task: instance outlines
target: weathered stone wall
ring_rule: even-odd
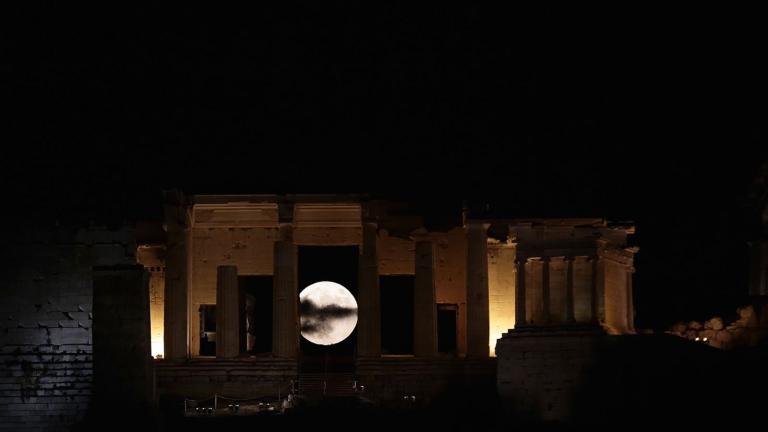
[[[137,259],[145,268],[150,273],[149,288],[150,316],[151,330],[151,340],[152,356],[158,358],[162,358],[164,351],[164,312],[165,290],[165,245],[140,245],[137,250]]]
[[[464,229],[456,228],[444,233],[431,233],[430,237],[434,243],[435,263],[434,276],[435,280],[436,302],[446,304],[454,304],[458,306],[457,315],[457,349],[459,354],[466,353],[467,349],[467,321],[466,288],[466,235]]]
[[[1,254],[0,285],[3,291],[2,314],[0,321],[0,360],[3,366],[0,375],[0,430],[66,430],[83,417],[91,399],[93,367],[92,350],[92,308],[93,304],[92,267],[98,265],[135,264],[135,247],[131,230],[112,231],[99,229],[79,230],[58,230],[5,233]]]
[[[178,363],[163,361],[156,363],[157,386],[158,396],[163,403],[175,403],[180,406],[179,402],[185,398],[199,400],[208,398],[216,394],[237,398],[253,398],[271,396],[277,397],[278,393],[285,395],[292,382],[297,376],[297,362],[291,359],[279,359],[271,358],[258,358],[218,360],[202,359],[190,362]]]
[[[239,275],[273,275],[273,265],[274,243],[278,238],[277,228],[193,228],[191,252],[191,269],[189,307],[189,339],[191,356],[199,356],[200,338],[199,330],[200,324],[199,307],[204,304],[216,304],[216,283],[217,267],[221,265],[233,265],[237,267]]]
[[[585,377],[585,372],[592,361],[596,345],[604,336],[590,332],[559,332],[551,330],[536,332],[512,332],[506,337],[500,339],[496,347],[496,354],[498,358],[497,387],[500,397],[505,400],[506,407],[521,416],[544,421],[556,421],[569,419],[573,416],[572,409],[572,400]]]
[[[488,246],[488,271],[489,293],[489,343],[491,355],[495,355],[496,340],[515,325],[515,251],[513,247],[503,244],[496,244]]]
[[[410,239],[392,236],[384,229],[380,229],[378,234],[377,245],[377,250],[379,262],[379,275],[415,275],[415,243]]]
[[[474,360],[455,358],[435,358],[429,359],[392,357],[377,359],[358,359],[356,373],[359,384],[365,386],[365,396],[385,406],[402,400],[403,396],[416,396],[417,401],[427,404],[438,398],[459,391],[466,392],[465,396],[479,398],[489,395],[493,392],[496,363],[494,358]]]

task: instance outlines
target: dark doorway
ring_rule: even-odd
[[[437,304],[438,352],[443,353],[451,353],[455,354],[457,351],[457,315],[458,307],[454,304]]]
[[[298,285],[299,294],[304,288],[316,282],[329,281],[339,283],[349,290],[356,299],[358,291],[357,283],[359,250],[357,246],[300,246],[298,250],[298,266],[299,270]],[[341,342],[330,346],[317,345],[300,336],[301,360],[301,369],[302,373],[343,372],[353,372],[357,333],[355,329],[351,335]]]
[[[200,316],[200,339],[199,356],[216,356],[216,305],[201,305],[199,310]]]
[[[240,300],[239,306],[240,314],[240,353],[249,354],[271,353],[272,349],[273,309],[273,276],[238,276]]]
[[[413,354],[414,332],[414,286],[415,278],[411,275],[389,275],[380,277],[381,313],[381,328],[382,354],[389,355],[402,355]]]

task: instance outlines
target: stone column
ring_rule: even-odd
[[[516,254],[515,269],[515,310],[515,328],[519,328],[524,327],[527,323],[526,308],[525,265],[527,261],[526,257],[517,252]]]
[[[166,196],[166,203],[164,207],[167,236],[166,248],[166,273],[164,303],[164,358],[171,360],[182,360],[188,357],[188,258],[190,242],[190,229],[188,209],[181,194],[168,192]]]
[[[485,358],[489,356],[489,298],[488,275],[487,232],[489,224],[481,223],[469,223],[467,227],[467,259],[466,263],[467,287],[467,357]]]
[[[236,266],[218,266],[217,271],[216,312],[216,354],[217,358],[233,358],[238,356],[240,347],[239,340],[240,335],[239,322],[239,304],[238,271]]]
[[[542,263],[542,279],[543,301],[543,320],[545,324],[549,324],[551,322],[550,305],[550,277],[549,270],[550,258],[546,256],[541,257]]]
[[[634,310],[633,287],[633,278],[634,268],[630,267],[627,267],[626,272],[626,285],[627,307],[627,330],[633,333],[635,332],[634,321]]]
[[[574,295],[573,272],[573,257],[568,256],[565,258],[566,264],[566,314],[565,319],[566,323],[570,324],[575,323],[575,314]]]
[[[298,354],[299,338],[300,333],[298,316],[297,259],[297,249],[293,241],[293,228],[291,223],[281,223],[279,230],[280,239],[274,243],[274,284],[273,323],[273,355],[277,357],[295,358]]]
[[[593,305],[592,307],[593,321],[598,324],[605,322],[605,266],[604,259],[597,255],[593,260],[593,272],[592,283]]]
[[[358,350],[358,357],[379,357],[381,353],[381,320],[377,244],[377,224],[369,222],[364,222],[359,264],[359,291],[358,295],[359,315],[357,338]]]
[[[426,235],[416,239],[415,252],[415,279],[414,302],[414,354],[419,357],[427,357],[435,355],[437,351],[436,330],[436,303],[434,279],[434,259],[433,244]]]
[[[94,387],[93,402],[101,413],[114,413],[119,416],[127,407],[140,415],[148,415],[143,411],[152,405],[154,398],[154,378],[151,354],[149,311],[149,276],[141,265],[126,265],[122,266],[95,267],[93,274],[93,327]]]

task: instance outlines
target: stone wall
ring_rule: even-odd
[[[430,236],[434,244],[435,262],[434,276],[435,280],[436,302],[440,304],[457,304],[457,349],[459,354],[466,353],[467,349],[466,260],[466,237],[465,230],[461,228],[456,228],[444,233],[440,232],[431,233]]]
[[[150,273],[149,288],[150,318],[151,328],[151,346],[152,356],[158,358],[162,358],[164,353],[164,313],[165,291],[165,245],[140,245],[137,250],[137,259],[145,268]]]
[[[356,373],[360,385],[364,386],[366,397],[384,406],[398,403],[405,396],[414,396],[423,404],[428,404],[441,397],[456,397],[458,392],[464,393],[463,397],[480,399],[493,393],[496,363],[494,358],[473,360],[456,358],[434,358],[428,359],[409,357],[391,357],[378,359],[358,359]]]
[[[489,338],[490,354],[495,356],[495,348],[496,340],[501,337],[503,333],[515,326],[515,249],[509,245],[501,244],[489,244],[488,249],[488,272],[489,294]]]
[[[233,265],[237,267],[239,275],[273,275],[273,265],[274,243],[279,236],[276,228],[193,228],[191,252],[191,269],[189,303],[189,351],[193,357],[199,356],[200,340],[200,324],[199,307],[204,304],[216,304],[216,283],[217,267],[221,265]]]
[[[92,349],[93,266],[135,263],[135,247],[131,230],[82,229],[78,230],[58,229],[47,231],[5,233],[1,254],[0,286],[3,292],[2,313],[0,321],[0,360],[3,366],[0,375],[0,430],[66,430],[83,418],[91,400],[93,368]]]
[[[631,427],[685,424],[711,426],[712,422],[729,421],[733,426],[745,418],[748,401],[737,390],[743,389],[745,376],[752,376],[758,382],[755,367],[743,374],[740,368],[746,367],[742,357],[729,358],[723,351],[666,335],[634,335],[612,336],[595,332],[564,329],[559,331],[512,331],[500,339],[496,348],[498,365],[497,386],[503,409],[502,419],[511,424],[532,423],[576,423],[610,425],[624,424]]]
[[[297,364],[295,360],[268,357],[264,358],[250,358],[223,360],[204,359],[188,362],[176,362],[162,361],[156,362],[157,386],[158,396],[162,404],[181,406],[184,398],[197,400],[209,398],[216,394],[234,398],[246,398],[277,397],[279,393],[284,396],[297,376]]]
[[[549,328],[547,330],[515,331],[509,333],[500,339],[496,347],[496,354],[498,358],[497,381],[497,389],[507,408],[520,418],[531,420],[556,421],[565,421],[573,418],[573,400],[578,389],[587,378],[586,373],[599,344],[604,337],[599,331],[581,331],[569,330],[557,331]]]

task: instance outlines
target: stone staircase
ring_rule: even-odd
[[[356,395],[355,382],[354,375],[350,373],[329,373],[325,374],[319,373],[303,373],[299,375],[298,386],[298,394],[309,399],[335,398],[352,397]]]

